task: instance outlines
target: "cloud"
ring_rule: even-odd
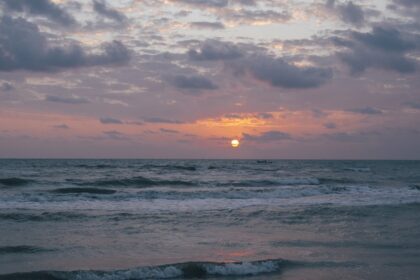
[[[327,7],[335,11],[343,22],[357,26],[361,26],[365,24],[365,13],[363,9],[359,5],[355,4],[351,1],[347,2],[343,4],[336,4],[336,0],[328,0],[327,3]]]
[[[253,25],[263,25],[275,23],[285,23],[292,19],[292,16],[286,11],[265,10],[247,9],[225,9],[220,11],[220,16],[225,20],[236,25],[242,25],[246,24]]]
[[[68,97],[52,95],[48,95],[45,99],[46,101],[59,103],[72,104],[82,104],[89,103],[89,100],[88,100],[84,98],[72,96]]]
[[[0,4],[1,2],[8,11],[20,12],[24,12],[31,15],[43,16],[56,23],[66,26],[72,25],[76,23],[75,19],[68,13],[58,5],[53,2],[49,0],[0,0]]]
[[[172,0],[172,1],[186,4],[196,6],[200,6],[216,8],[220,8],[225,7],[228,5],[229,1],[227,0]]]
[[[212,81],[202,76],[190,76],[178,75],[172,78],[172,84],[176,87],[180,89],[201,90],[214,90],[218,88]]]
[[[61,124],[59,125],[54,125],[53,128],[58,129],[65,129],[66,130],[71,128],[67,125],[65,124]]]
[[[179,131],[170,129],[160,128],[160,131],[166,133],[173,133],[174,134],[179,133]]]
[[[214,40],[205,40],[198,49],[190,49],[188,52],[189,57],[193,60],[199,61],[214,60],[227,60],[239,58],[243,56],[243,55],[239,48],[235,45],[231,43]]]
[[[393,2],[400,5],[404,6],[408,8],[411,8],[420,7],[420,2],[417,0],[394,0]]]
[[[144,123],[139,121],[127,121],[126,124],[132,125],[136,125],[140,126],[144,125]]]
[[[417,47],[415,42],[412,39],[404,38],[402,33],[395,29],[390,28],[374,27],[372,33],[365,33],[353,32],[352,35],[355,40],[371,48],[377,49],[382,51],[391,52],[403,52],[415,49]]]
[[[287,133],[280,131],[272,130],[263,133],[259,135],[253,135],[245,133],[243,133],[243,135],[242,140],[246,141],[261,142],[266,142],[277,141],[288,140],[292,139],[291,135]]]
[[[10,91],[14,89],[14,88],[13,84],[12,84],[8,82],[4,82],[0,84],[0,90],[3,91]]]
[[[240,114],[230,113],[226,114],[222,117],[229,119],[242,119],[246,117]]]
[[[328,113],[322,110],[318,109],[313,109],[312,108],[311,113],[314,118],[323,118],[329,115],[328,114]]]
[[[416,71],[417,65],[416,61],[408,56],[409,52],[417,49],[420,43],[418,37],[408,34],[404,34],[396,29],[392,28],[374,27],[370,33],[351,32],[348,38],[334,38],[333,41],[338,46],[347,48],[350,51],[338,52],[338,56],[343,62],[349,66],[353,74],[364,72],[367,68],[374,68],[394,71],[401,73],[412,73]]]
[[[256,5],[256,0],[170,0],[173,2],[181,3],[193,6],[195,6],[207,8],[224,8],[230,5],[233,5],[238,4],[236,5],[252,6]]]
[[[102,0],[93,0],[93,8],[95,12],[103,16],[118,22],[123,22],[127,19],[126,16],[118,11],[107,6],[106,2]]]
[[[255,2],[258,0],[231,0],[230,2],[234,4],[238,4],[246,6],[254,6],[258,3]]]
[[[406,102],[402,105],[408,106],[406,107],[413,109],[420,110],[420,103],[416,102]]]
[[[182,124],[186,123],[178,120],[175,120],[169,119],[158,117],[146,117],[148,118],[143,118],[143,121],[149,123],[156,123],[173,124]]]
[[[273,87],[294,88],[312,88],[320,86],[332,78],[332,71],[330,68],[312,67],[299,67],[288,63],[281,58],[278,58],[265,54],[262,49],[255,45],[244,45],[240,48],[236,45],[232,43],[215,40],[207,40],[201,43],[199,49],[190,49],[188,52],[190,59],[196,61],[214,61],[221,60],[234,70],[236,75],[249,73],[257,79],[263,81],[270,83]],[[251,51],[258,54],[251,56],[244,56]]]
[[[101,123],[104,124],[122,124],[124,123],[120,120],[115,118],[107,117],[101,117],[100,120]]]
[[[265,112],[261,113],[258,113],[256,116],[257,118],[262,119],[272,119],[273,117],[274,116],[270,113],[266,113]]]
[[[412,17],[418,22],[419,22],[419,17],[418,17],[420,10],[420,2],[417,0],[393,0],[393,4],[388,5],[387,8],[394,11],[398,12],[398,13]]]
[[[361,7],[355,4],[351,1],[339,6],[338,9],[340,13],[341,17],[344,22],[359,26],[363,25],[365,22],[365,17],[364,12]]]
[[[15,19],[8,16],[3,16],[0,21],[0,71],[28,70],[35,71],[50,71],[91,66],[122,64],[128,62],[130,58],[130,52],[121,42],[117,41],[102,44],[100,48],[100,52],[91,53],[86,51],[82,46],[74,42],[65,44],[50,45],[48,41],[46,33],[41,33],[38,27],[34,24],[22,18]]]
[[[114,140],[129,140],[129,137],[126,137],[128,136],[120,132],[114,130],[110,131],[104,131],[102,132],[105,137],[106,135],[106,138]]]
[[[318,87],[322,85],[332,78],[332,70],[328,68],[312,67],[299,67],[288,63],[282,59],[264,55],[258,55],[260,56],[255,56],[249,59],[243,67],[246,67],[253,76],[259,80],[267,82],[273,86],[292,89],[301,89]]]
[[[382,133],[377,131],[361,131],[359,132],[339,132],[327,134],[323,134],[322,137],[327,139],[330,140],[340,142],[361,142],[365,143],[369,138],[377,136],[381,136]]]
[[[333,129],[337,128],[337,125],[336,124],[332,122],[327,122],[329,123],[324,123],[324,127],[328,129]]]
[[[265,120],[274,118],[274,117],[271,113],[267,113],[263,112],[262,113],[250,114],[232,113],[225,114],[224,113],[223,118],[230,119],[241,119],[254,118],[261,119]]]
[[[211,22],[200,21],[196,22],[192,22],[190,23],[190,27],[194,28],[203,29],[214,29],[212,30],[224,29],[225,27],[225,25],[223,23],[219,22]]]
[[[370,107],[365,107],[363,108],[357,108],[348,110],[348,111],[361,114],[370,115],[376,115],[383,114],[383,111],[379,109]]]

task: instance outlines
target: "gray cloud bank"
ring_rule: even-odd
[[[20,12],[25,13],[30,15],[41,16],[45,17],[54,22],[66,26],[72,25],[76,23],[75,19],[64,9],[50,0],[0,0],[0,4],[2,4],[7,11],[12,12]]]
[[[0,20],[0,71],[28,70],[35,71],[47,71],[92,66],[127,63],[130,58],[130,52],[122,42],[115,41],[104,43],[100,47],[100,53],[92,53],[88,51],[79,44],[75,42],[58,45],[51,45],[47,39],[47,35],[41,32],[37,26],[23,18],[12,18],[8,16],[3,16]]]
[[[395,71],[401,73],[414,73],[418,68],[416,60],[407,56],[410,52],[418,49],[420,44],[420,37],[412,34],[406,34],[394,28],[374,27],[371,32],[366,33],[356,32],[350,32],[348,38],[334,38],[335,45],[349,49],[338,53],[339,58],[350,67],[352,73],[360,73],[369,68],[374,68]]]

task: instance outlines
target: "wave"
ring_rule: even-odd
[[[267,160],[257,160],[256,163],[259,164],[269,164],[273,163],[273,161]]]
[[[345,171],[360,172],[369,172],[372,170],[368,167],[350,167],[348,168],[344,168]]]
[[[145,213],[153,213],[165,211],[172,212],[215,210],[227,210],[243,208],[251,206],[303,206],[331,205],[340,206],[399,205],[420,202],[420,191],[407,188],[372,188],[368,186],[350,186],[346,187],[324,186],[315,187],[311,186],[290,186],[286,187],[273,187],[274,191],[266,190],[259,191],[254,188],[249,191],[243,190],[238,193],[234,189],[221,192],[216,188],[211,192],[199,193],[184,191],[177,193],[167,193],[163,192],[155,193],[144,190],[139,191],[135,193],[131,192],[116,195],[91,198],[75,199],[79,196],[58,196],[54,195],[45,197],[45,192],[31,197],[12,196],[0,197],[0,208],[9,211],[16,209],[27,210],[69,212],[76,209],[80,211],[87,210],[95,210],[118,209],[125,212],[138,211]]]
[[[80,219],[89,217],[83,214],[78,213],[66,212],[45,212],[37,214],[33,213],[25,213],[13,212],[11,213],[0,213],[0,220],[9,220],[17,222],[23,222],[30,221],[34,222],[51,221],[67,221],[70,219]]]
[[[226,262],[222,263],[214,262],[190,262],[174,264],[143,267],[123,270],[105,271],[44,271],[6,274],[0,275],[0,280],[36,280],[40,279],[49,280],[76,280],[80,279],[87,280],[110,279],[117,280],[122,280],[163,279],[202,279],[224,277],[231,279],[235,279],[248,276],[252,277],[263,277],[268,274],[277,275],[288,269],[303,267],[321,267],[326,268],[349,267],[355,267],[366,266],[366,263],[354,262],[330,262],[326,261],[314,262],[292,261],[281,259],[271,259],[267,260],[262,260],[245,262]]]
[[[147,200],[154,199],[180,200],[203,199],[230,199],[234,200],[241,199],[266,199],[281,198],[285,199],[290,198],[303,198],[303,197],[343,193],[346,192],[351,191],[351,188],[346,186],[323,186],[301,185],[290,185],[278,186],[278,184],[274,185],[264,186],[259,185],[233,186],[231,184],[223,185],[224,186],[219,186],[215,188],[210,187],[206,188],[185,190],[185,189],[162,190],[149,189],[137,192],[135,195],[129,194],[130,198],[147,199]]]
[[[91,165],[87,164],[77,164],[79,165],[75,165],[74,167],[79,168],[84,168],[99,169],[112,168],[116,168],[118,167],[114,165],[102,164]]]
[[[320,184],[320,180],[316,178],[283,178],[281,179],[277,179],[255,180],[250,180],[234,181],[219,183],[216,184],[219,186],[239,186],[237,187],[246,186],[281,186],[304,185],[318,185]]]
[[[112,194],[116,193],[116,190],[109,189],[91,188],[60,188],[58,189],[57,189],[50,191],[54,193],[65,194],[80,194],[84,193],[91,194]]]
[[[191,262],[167,265],[143,267],[125,270],[105,271],[73,271],[69,272],[61,271],[51,271],[39,272],[19,273],[0,275],[0,280],[23,279],[29,280],[34,279],[68,280],[79,279],[89,280],[104,279],[124,280],[135,279],[168,279],[179,278],[183,279],[188,278],[198,278],[219,277],[223,276],[228,277],[253,276],[276,273],[280,273],[286,267],[293,264],[292,262],[280,259],[266,260],[246,262],[217,263],[215,262]]]
[[[418,249],[420,248],[419,244],[389,243],[362,242],[353,240],[345,241],[347,240],[341,241],[331,241],[327,242],[306,240],[286,240],[282,241],[275,241],[271,242],[272,246],[277,247],[297,247],[306,248],[313,247],[336,248],[355,248],[378,249],[408,249],[406,248],[414,249]]]
[[[0,247],[0,255],[5,254],[14,254],[31,253],[46,252],[51,251],[53,250],[39,247],[31,246],[21,245],[19,246],[8,246]]]
[[[197,169],[197,167],[192,165],[169,165],[171,164],[163,165],[151,164],[147,164],[140,167],[143,169],[155,169],[174,170],[179,170],[192,171],[196,171]]]
[[[23,186],[28,184],[34,181],[32,180],[26,179],[14,177],[9,177],[11,178],[0,178],[0,185],[9,186],[7,187],[19,186]]]
[[[347,178],[318,178],[319,182],[322,184],[350,184],[355,183],[358,181],[353,179]]]
[[[410,185],[409,188],[413,190],[419,190],[420,192],[420,185]]]
[[[165,186],[194,186],[239,187],[250,187],[273,186],[284,186],[307,185],[318,185],[325,180],[312,177],[292,177],[280,178],[258,179],[232,180],[213,180],[209,178],[206,180],[171,179],[159,178],[151,178],[140,176],[133,176],[135,177],[115,178],[99,178],[95,180],[84,181],[76,179],[66,179],[66,182],[74,185],[90,187],[142,187]],[[69,192],[80,191],[77,189],[67,188]],[[59,189],[55,192],[66,192],[66,189]]]
[[[131,186],[144,187],[162,185],[169,185],[188,186],[192,186],[196,184],[192,181],[176,180],[154,179],[147,178],[140,176],[135,176],[137,177],[118,179],[104,180],[102,179],[94,181],[88,182],[80,182],[75,184],[82,185],[105,186]]]

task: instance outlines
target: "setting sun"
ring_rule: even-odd
[[[239,140],[235,139],[234,138],[231,142],[231,146],[234,148],[235,148],[239,147],[240,143]]]

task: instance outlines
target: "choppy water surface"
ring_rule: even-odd
[[[0,160],[0,279],[180,279],[184,278],[251,279],[420,279],[420,161],[294,161],[218,160]]]

